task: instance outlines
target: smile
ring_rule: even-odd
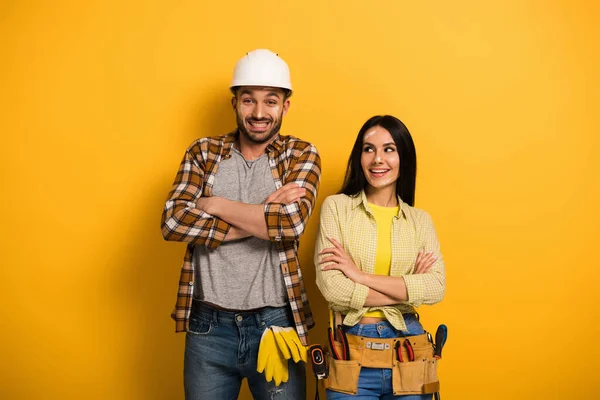
[[[378,178],[385,176],[390,170],[391,169],[369,169],[370,172],[373,177]]]
[[[270,121],[264,121],[248,120],[247,122],[251,127],[253,131],[262,131],[266,130],[270,123]]]

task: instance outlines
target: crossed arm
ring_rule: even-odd
[[[197,141],[187,150],[181,163],[162,215],[162,232],[165,240],[187,242],[213,249],[217,247],[223,242],[253,236],[272,241],[296,241],[302,233],[314,206],[320,178],[320,158],[313,145],[293,145],[287,150],[292,154],[287,163],[286,179],[287,183],[267,197],[264,204],[247,204],[218,197],[208,197],[204,196],[206,164],[211,162],[204,159],[203,155],[208,153],[209,149],[207,142]]]
[[[321,208],[321,216],[315,251],[315,260],[317,284],[323,295],[335,310],[360,310],[366,307],[389,306],[404,303],[417,307],[422,304],[434,304],[442,299],[445,286],[444,265],[434,228],[429,216],[422,213],[417,224],[419,238],[415,244],[422,248],[408,274],[400,276],[386,276],[367,273],[359,269],[342,245],[344,235],[352,234],[346,226],[341,226],[341,221],[352,217],[343,202],[327,197]]]
[[[219,197],[214,196],[212,197],[200,197],[196,202],[196,208],[221,219],[229,223],[231,227],[224,239],[225,242],[252,236],[265,240],[270,240],[264,213],[264,204],[248,204]],[[278,189],[266,198],[265,204],[271,203],[290,204],[299,200],[306,195],[306,189],[299,186],[293,182],[285,185]]]
[[[349,279],[355,283],[366,286],[370,289],[366,298],[364,306],[370,307],[379,306],[394,305],[408,300],[408,293],[405,282],[403,277],[399,277],[371,274],[360,270],[338,241],[328,237],[333,246],[322,250],[318,255],[327,255],[318,263],[323,271],[339,270]],[[417,257],[413,274],[422,274],[428,272],[437,259],[431,251],[426,253],[420,250]]]

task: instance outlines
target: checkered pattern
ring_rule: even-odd
[[[198,139],[187,150],[181,163],[162,215],[162,233],[166,240],[180,241],[188,243],[180,278],[177,302],[172,316],[176,323],[177,332],[187,331],[193,296],[194,276],[192,257],[194,246],[205,246],[211,249],[220,246],[232,225],[195,208],[196,200],[202,196],[211,196],[218,165],[221,160],[229,158],[237,133],[233,132],[222,136]],[[297,252],[299,238],[304,230],[315,203],[321,174],[320,158],[314,146],[291,136],[280,136],[266,148],[276,187],[279,188],[288,183],[293,182],[306,189],[306,194],[301,201],[289,205],[273,203],[265,204],[265,215],[269,236],[276,245],[281,263],[281,267],[290,306],[293,312],[297,332],[304,345],[308,345],[307,332],[314,324],[303,282]]]
[[[392,224],[392,241],[391,276],[402,276],[406,283],[409,300],[395,306],[364,307],[369,287],[355,283],[338,270],[322,271],[318,263],[322,257],[318,255],[324,248],[333,247],[326,237],[332,237],[341,243],[347,253],[361,270],[373,274],[374,270],[377,245],[377,226],[363,191],[359,196],[353,197],[341,194],[326,198],[321,209],[320,224],[315,251],[315,259],[317,284],[332,309],[347,314],[343,322],[347,325],[355,325],[367,311],[381,310],[393,326],[403,331],[406,327],[402,314],[414,312],[414,308],[424,304],[433,304],[442,300],[445,289],[445,269],[440,247],[431,217],[424,211],[408,206],[399,199],[400,209]],[[438,259],[427,274],[413,274],[417,255],[420,250],[433,251]]]

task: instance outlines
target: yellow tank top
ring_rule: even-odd
[[[371,210],[377,225],[377,246],[374,273],[380,275],[390,275],[392,250],[392,246],[391,242],[392,236],[392,228],[393,218],[398,215],[399,209],[399,205],[394,207],[387,207],[379,206],[369,203],[368,205]],[[377,310],[365,313],[364,317],[372,317],[385,318],[385,317],[382,311]]]

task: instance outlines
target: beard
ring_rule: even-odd
[[[266,119],[256,120],[250,117],[249,117],[244,121],[240,115],[240,114],[236,112],[236,120],[238,129],[247,139],[256,144],[263,144],[268,142],[279,133],[282,123],[282,115],[278,120]],[[246,128],[245,123],[249,125],[249,121],[258,121],[267,122],[271,124],[271,129],[262,133],[255,133],[251,132]]]

